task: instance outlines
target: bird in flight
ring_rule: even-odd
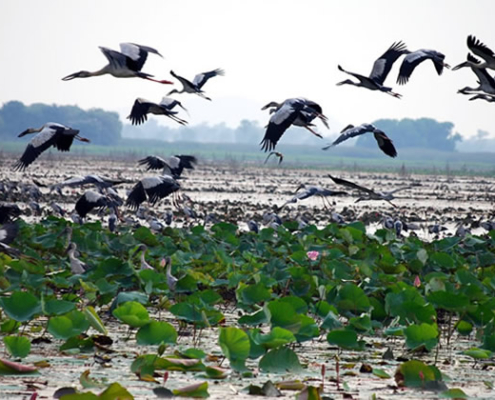
[[[403,60],[400,68],[398,77],[396,82],[400,85],[406,84],[415,68],[425,60],[431,60],[433,63],[438,74],[438,76],[442,74],[444,68],[450,68],[450,66],[444,62],[445,55],[439,52],[434,50],[425,49],[421,49],[413,52],[406,51],[406,56]]]
[[[174,93],[187,93],[196,94],[205,99],[211,101],[211,98],[204,95],[202,88],[207,81],[211,78],[217,76],[223,76],[225,73],[223,69],[217,69],[207,72],[200,73],[195,76],[192,82],[178,75],[171,70],[170,74],[178,80],[180,81],[183,87],[181,91],[174,89],[167,94],[168,96]]]
[[[378,90],[384,92],[397,98],[401,98],[401,95],[392,91],[392,88],[384,86],[384,82],[391,69],[394,62],[402,55],[407,53],[406,45],[401,41],[393,43],[388,50],[375,61],[369,77],[348,71],[338,65],[339,70],[352,76],[358,79],[359,83],[348,79],[336,84],[341,85],[348,84],[373,90]]]
[[[142,98],[136,99],[128,117],[133,125],[139,125],[143,123],[148,119],[147,114],[164,115],[168,117],[182,125],[186,125],[188,122],[176,116],[177,112],[172,109],[178,106],[187,111],[178,100],[167,97],[163,97],[160,103],[155,103]]]
[[[323,150],[327,150],[345,141],[350,138],[364,134],[368,132],[373,132],[375,140],[376,140],[379,147],[385,154],[393,158],[397,156],[397,152],[395,148],[391,139],[381,130],[377,128],[371,124],[363,124],[358,126],[350,125],[346,127],[341,131],[341,135],[332,143],[322,148]]]

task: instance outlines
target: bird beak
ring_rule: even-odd
[[[71,74],[61,79],[64,81],[67,81],[71,80],[80,76],[80,73],[78,72]]]
[[[32,133],[41,131],[41,129],[37,130],[32,128],[29,128],[19,134],[18,137],[22,137],[28,134],[31,134]]]
[[[449,64],[445,63],[443,64],[444,68],[451,69],[451,66]]]

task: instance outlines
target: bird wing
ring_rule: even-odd
[[[393,158],[397,156],[397,152],[393,144],[393,142],[383,131],[376,129],[374,132],[374,136],[380,149],[387,155]]]
[[[355,183],[339,178],[334,177],[329,174],[328,175],[336,184],[345,186],[350,188],[360,190],[358,191],[363,191],[370,194],[377,194],[373,190],[360,186]]]
[[[325,150],[329,148],[337,145],[340,143],[345,141],[350,138],[361,135],[367,132],[372,131],[374,127],[372,125],[368,124],[365,124],[355,127],[352,125],[348,125],[348,126],[343,132],[331,145],[324,148]]]
[[[407,53],[406,46],[403,42],[399,41],[400,42],[393,43],[388,50],[377,59],[374,63],[370,76],[370,78],[381,85],[383,84],[392,67],[393,63],[403,54]]]
[[[153,205],[159,200],[169,195],[178,190],[179,190],[180,186],[178,182],[170,176],[162,176],[158,177],[146,178],[141,181],[143,185],[145,191],[148,196],[148,200],[151,205]],[[152,179],[154,178],[158,178],[158,181],[150,181],[150,184],[148,186],[147,182],[143,182],[147,179]]]
[[[74,137],[78,135],[79,130],[74,129],[66,127],[56,126],[51,125],[50,128],[56,130],[55,141],[55,147],[60,151],[69,151],[74,139]]]
[[[486,68],[471,68],[478,78],[479,82],[481,86],[485,86],[485,85],[490,87],[495,88],[495,80],[488,72]],[[468,61],[472,62],[473,63],[480,64],[481,62],[468,53]]]
[[[139,166],[140,165],[146,165],[147,169],[145,170],[157,170],[162,169],[166,167],[170,168],[169,164],[162,158],[157,156],[149,156],[145,158],[138,161]]]
[[[100,47],[100,49],[107,59],[109,63],[113,68],[118,69],[128,69],[128,62],[133,62],[131,58],[122,53],[105,47]]]
[[[168,97],[163,97],[160,102],[159,104],[164,107],[168,109],[170,112],[175,106],[179,105],[181,106],[180,102],[178,100]]]
[[[147,59],[149,53],[157,54],[158,56],[163,57],[157,50],[153,48],[132,43],[120,43],[121,53],[127,57],[126,63],[129,68],[135,71],[140,71]]]
[[[474,37],[473,35],[469,35],[467,39],[467,45],[470,50],[475,54],[480,57],[481,57],[486,60],[493,59],[495,59],[495,55],[494,52],[479,40]]]
[[[183,169],[194,169],[194,167],[198,160],[195,156],[187,155],[176,155],[174,156],[180,159],[179,167]]]
[[[144,202],[146,199],[146,195],[144,187],[142,181],[139,181],[131,190],[129,194],[125,204],[130,208],[136,210],[138,209],[140,204]]]
[[[220,69],[216,69],[208,72],[204,72],[196,75],[193,80],[193,84],[199,89],[201,89],[203,85],[207,82],[207,80],[215,76],[219,75],[223,76],[224,74],[224,70]]]
[[[264,137],[260,143],[262,146],[262,150],[266,151],[270,151],[274,149],[277,143],[283,134],[298,117],[300,112],[304,108],[304,103],[296,101],[286,101],[271,117],[266,131]]]
[[[178,80],[180,81],[184,88],[184,89],[188,87],[189,88],[195,89],[196,85],[191,82],[187,79],[182,77],[182,76],[177,75],[172,69],[170,72],[170,74]]]
[[[391,191],[387,192],[387,194],[393,194],[395,193],[403,190],[412,188],[413,186],[409,185],[411,186],[408,186],[397,188]]]
[[[18,225],[15,223],[9,223],[1,226],[0,227],[0,243],[2,243],[6,245],[10,244],[15,238],[17,236],[19,229]]]
[[[442,74],[444,65],[443,60],[446,57],[441,53],[437,52],[433,50],[417,50],[419,51],[412,52],[407,55],[402,62],[397,80],[397,83],[400,85],[406,84],[415,68],[421,63],[426,60],[431,59],[434,64],[436,70],[439,76]]]
[[[83,218],[94,208],[104,206],[106,202],[106,197],[92,190],[88,190],[78,200],[75,205],[75,209],[79,216]]]
[[[31,163],[35,161],[40,154],[51,146],[55,144],[57,139],[56,130],[48,129],[44,129],[33,137],[27,146],[23,154],[19,160],[14,166],[14,171],[24,171]]]
[[[151,106],[156,104],[141,98],[136,99],[129,115],[127,118],[130,119],[132,125],[139,125],[143,123],[147,120],[147,115],[149,111]]]

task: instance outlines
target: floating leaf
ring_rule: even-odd
[[[174,327],[170,324],[166,322],[160,321],[153,321],[143,326],[137,331],[136,338],[138,344],[145,345],[158,345],[162,343],[175,344],[177,340],[177,332]]]
[[[240,329],[232,327],[220,328],[219,343],[223,353],[229,360],[233,368],[238,371],[245,370],[245,361],[248,357],[250,352],[250,344],[248,336],[245,332]]]
[[[0,305],[4,311],[10,318],[19,322],[25,322],[30,321],[33,317],[41,312],[41,303],[34,295],[28,292],[15,291],[8,297],[0,297]]]
[[[302,367],[301,366],[298,358],[295,352],[290,349],[286,347],[282,347],[275,349],[271,350],[266,354],[262,358],[259,363],[259,366],[262,371],[266,373],[298,373],[302,371]]]
[[[431,382],[435,382],[441,380],[441,375],[436,368],[429,366],[418,360],[411,360],[401,364],[397,369],[395,375],[395,380],[398,386],[417,387],[425,387],[426,383]]]
[[[209,397],[208,388],[208,382],[203,382],[196,384],[190,385],[185,387],[173,390],[173,394],[177,396],[186,397],[205,398]]]
[[[20,336],[7,336],[3,338],[6,348],[11,355],[16,358],[22,358],[26,357],[29,353],[31,348],[31,342],[26,337]]]
[[[132,327],[140,327],[147,324],[149,321],[149,316],[148,312],[145,307],[141,304],[137,302],[133,301],[129,301],[122,304],[115,309],[112,314],[117,318],[128,325]]]
[[[492,352],[488,350],[476,348],[472,348],[470,349],[462,352],[462,354],[467,355],[475,359],[488,359],[492,357]]]

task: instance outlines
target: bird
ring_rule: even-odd
[[[313,196],[317,196],[321,197],[325,208],[327,208],[327,204],[325,203],[325,199],[328,202],[327,196],[333,196],[344,195],[348,193],[341,191],[335,191],[323,188],[319,186],[314,186],[302,184],[296,189],[296,194],[292,198],[282,205],[281,209],[282,208],[291,203],[295,203],[299,200],[306,199]],[[303,191],[299,192],[301,189],[305,189]]]
[[[486,68],[490,69],[495,70],[495,53],[473,35],[469,35],[467,39],[467,45],[471,52],[477,56],[482,58],[485,62],[473,62],[473,59],[476,60],[474,57],[470,61],[469,58],[467,63],[471,66],[475,68]],[[465,66],[466,62],[464,62],[454,67],[453,70],[456,70]]]
[[[167,284],[169,288],[169,290],[174,291],[176,287],[178,280],[174,275],[173,277],[171,270],[172,266],[171,257],[167,257],[161,260],[161,262],[162,266],[166,266],[166,276]]]
[[[392,88],[384,86],[384,82],[391,69],[393,64],[399,57],[407,52],[406,45],[401,41],[392,44],[387,51],[383,54],[375,61],[369,77],[364,76],[356,73],[350,72],[338,65],[338,69],[341,71],[357,78],[360,82],[355,82],[349,79],[337,83],[338,86],[348,84],[360,87],[364,87],[371,90],[378,90],[384,92],[397,98],[401,98],[401,95],[392,91]]]
[[[355,202],[370,200],[383,200],[389,202],[393,207],[397,206],[390,201],[396,198],[392,195],[399,191],[411,188],[411,186],[403,187],[398,188],[388,192],[375,192],[374,190],[358,185],[357,184],[340,178],[334,177],[328,173],[328,175],[336,184],[341,185],[361,191],[366,193],[367,197],[359,197]]]
[[[398,77],[396,82],[400,85],[406,84],[415,68],[424,61],[428,59],[432,61],[438,74],[441,75],[443,71],[443,68],[450,68],[450,66],[444,62],[445,55],[435,50],[425,49],[421,49],[413,52],[406,50],[406,56],[403,60],[400,68]]]
[[[470,98],[469,100],[471,101],[481,99],[479,100],[484,100],[488,102],[495,102],[495,95],[483,94],[476,94],[476,95]]]
[[[180,178],[182,173],[184,169],[194,169],[195,164],[197,164],[197,159],[195,156],[187,155],[175,155],[165,159],[157,156],[149,156],[145,158],[138,161],[138,164],[146,166],[146,171],[152,170],[156,170],[163,169],[162,175],[171,175],[175,179]]]
[[[260,144],[265,152],[274,150],[278,141],[287,129],[292,125],[304,127],[316,136],[322,138],[322,136],[311,128],[313,120],[318,117],[328,126],[327,121],[327,117],[323,115],[322,108],[318,103],[301,97],[287,99],[281,104],[273,102],[267,104],[261,109],[273,108],[273,114],[270,118],[265,134]]]
[[[134,256],[140,252],[141,252],[140,261],[140,269],[143,270],[154,270],[154,269],[150,264],[149,265],[145,259],[145,254],[147,250],[147,246],[144,244],[140,244],[142,245],[139,245],[135,252],[133,253],[133,257]]]
[[[92,72],[83,70],[67,76],[61,79],[66,81],[78,78],[84,78],[109,74],[117,78],[127,78],[136,77],[163,84],[173,84],[173,82],[166,80],[158,80],[151,78],[154,76],[147,73],[141,72],[141,70],[148,57],[148,53],[152,53],[162,57],[162,56],[156,49],[146,46],[130,43],[120,43],[120,52],[104,47],[99,47],[109,63],[99,70]]]
[[[96,186],[100,190],[108,188],[112,186],[124,183],[129,183],[125,180],[119,179],[112,179],[107,177],[94,174],[83,176],[74,176],[67,179],[62,182],[56,184],[51,186],[51,190],[55,190],[56,188],[71,187],[82,186],[92,184]]]
[[[88,213],[95,208],[113,207],[118,216],[118,213],[116,201],[109,196],[103,195],[97,192],[90,190],[88,190],[79,198],[75,205],[75,209],[77,213],[81,218],[85,218]]]
[[[85,273],[89,268],[87,264],[84,263],[75,256],[75,253],[77,249],[76,243],[70,242],[68,247],[65,253],[69,256],[71,272],[78,275]]]
[[[146,177],[140,180],[131,190],[126,201],[127,206],[132,209],[138,209],[139,205],[148,198],[148,202],[153,205],[161,199],[166,197],[176,192],[180,189],[180,185],[171,175],[164,175],[162,176],[158,176]]]
[[[177,111],[172,111],[174,107],[178,106],[182,108],[187,112],[187,111],[178,100],[167,97],[163,97],[160,103],[155,103],[142,98],[138,98],[136,99],[129,115],[126,119],[130,119],[132,125],[139,125],[143,123],[148,119],[147,114],[164,115],[170,118],[181,125],[186,125],[188,122],[176,116]]]
[[[18,225],[15,223],[4,223],[0,228],[0,251],[9,254],[16,255],[20,254],[18,250],[11,247],[9,245],[15,238],[17,236],[19,229]]]
[[[488,72],[486,68],[477,67],[482,63],[469,53],[467,54],[467,61],[457,66],[453,70],[468,66],[477,75],[478,81],[479,86],[477,88],[465,87],[459,90],[458,89],[458,93],[467,94],[473,94],[473,92],[483,92],[487,94],[495,95],[495,79]]]
[[[167,96],[176,93],[187,93],[196,94],[205,99],[212,101],[209,97],[205,96],[202,88],[207,81],[211,78],[217,76],[223,76],[225,73],[223,69],[217,69],[207,72],[200,73],[195,76],[192,82],[178,75],[171,70],[170,74],[178,80],[180,81],[183,87],[181,91],[174,89],[167,94]]]
[[[259,232],[259,227],[256,221],[253,220],[249,220],[247,223],[248,228],[250,232],[254,232],[256,234],[260,233]]]
[[[69,151],[74,139],[84,142],[90,142],[89,139],[79,136],[79,130],[68,127],[58,123],[54,123],[50,122],[37,129],[35,128],[28,128],[17,136],[22,137],[28,134],[37,133],[31,140],[27,146],[23,154],[19,160],[14,166],[14,171],[24,171],[40,154],[51,146],[55,147],[60,151]]]
[[[397,156],[397,152],[395,148],[391,139],[381,130],[377,128],[371,124],[363,124],[358,126],[350,125],[346,127],[341,131],[341,135],[332,143],[322,148],[323,150],[327,150],[332,147],[337,145],[342,142],[350,138],[367,133],[368,132],[373,132],[376,141],[380,149],[387,155],[393,158]]]
[[[21,211],[17,204],[4,202],[0,202],[0,224],[3,224],[7,222],[11,221],[12,218],[18,217],[21,213]]]
[[[278,164],[280,165],[282,162],[284,157],[282,153],[275,151],[271,151],[266,158],[264,163],[266,164],[269,158],[273,155],[274,155],[279,159]]]

